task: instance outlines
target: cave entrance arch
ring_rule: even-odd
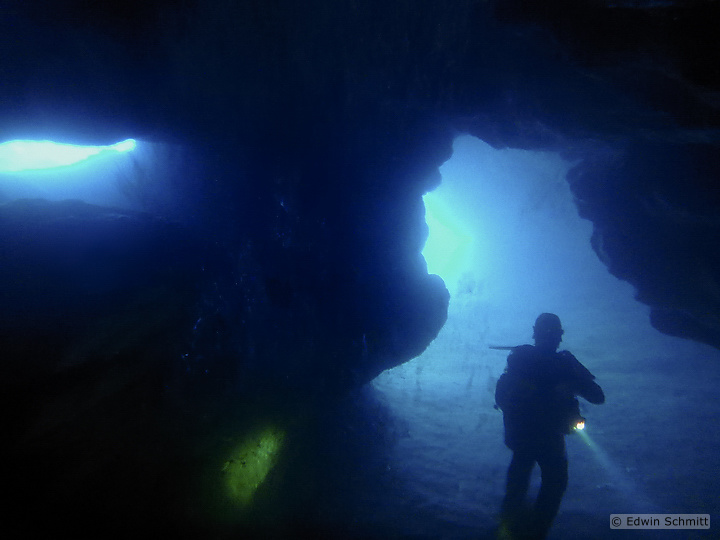
[[[451,295],[447,323],[423,355],[382,374],[373,381],[373,387],[392,412],[399,435],[394,454],[404,485],[418,497],[430,497],[429,504],[442,509],[444,519],[466,522],[470,513],[491,523],[502,496],[509,453],[503,446],[502,415],[493,408],[495,383],[505,367],[505,353],[488,349],[490,345],[511,346],[531,342],[532,325],[539,312],[557,312],[566,331],[562,347],[571,351],[606,385],[609,404],[587,411],[589,433],[602,448],[617,450],[617,439],[625,436],[617,411],[637,410],[633,376],[641,377],[658,358],[689,358],[708,353],[709,347],[660,334],[650,326],[647,307],[634,300],[634,287],[610,275],[591,248],[592,223],[580,218],[565,177],[572,164],[553,153],[495,149],[474,137],[464,136],[455,140],[453,157],[441,167],[443,181],[434,194],[447,207],[452,209],[455,223],[473,240],[466,266],[444,277]],[[576,438],[569,446],[570,460],[586,463],[584,475],[570,477],[579,484],[613,482],[589,449]],[[633,454],[642,450],[633,446],[610,456],[623,471],[634,466]],[[563,504],[590,513],[596,511],[586,499],[572,501],[571,494]],[[628,498],[631,481],[607,497]],[[678,404],[667,402],[663,414],[673,415]],[[660,386],[672,385],[675,374],[665,374]]]
[[[464,399],[469,411],[484,411],[490,420],[487,437],[500,438],[501,418],[494,410],[494,386],[505,365],[505,354],[487,348],[491,345],[510,346],[531,342],[532,325],[539,312],[553,312],[559,315],[566,330],[564,346],[576,353],[592,370],[598,367],[589,358],[602,358],[603,337],[612,334],[616,348],[632,348],[639,330],[653,336],[657,334],[648,323],[648,309],[634,300],[632,286],[610,275],[591,248],[592,223],[579,217],[566,177],[573,164],[556,153],[494,148],[473,136],[460,136],[454,142],[454,154],[441,168],[442,184],[425,198],[452,218],[452,226],[468,240],[461,265],[450,268],[443,278],[451,295],[447,321],[436,339],[421,356],[379,376],[373,384],[395,402],[394,409],[414,411],[417,403],[445,402],[457,412],[457,401]],[[478,422],[457,414],[453,417],[461,423]],[[429,270],[443,266],[428,260]],[[432,219],[429,223],[431,242],[434,233]]]

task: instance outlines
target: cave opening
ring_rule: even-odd
[[[681,490],[671,494],[654,490],[641,480],[645,474],[672,475],[663,459],[639,461],[668,434],[656,431],[630,435],[622,430],[626,416],[647,415],[657,419],[682,415],[683,399],[666,395],[679,378],[689,379],[678,358],[702,371],[718,353],[711,347],[661,334],[649,324],[649,308],[635,300],[633,286],[612,276],[591,248],[592,223],[579,216],[566,176],[573,164],[554,153],[509,149],[497,150],[475,137],[463,136],[455,139],[453,156],[441,167],[442,183],[433,194],[428,225],[433,239],[433,211],[439,207],[452,215],[455,225],[469,240],[464,267],[445,268],[428,259],[429,272],[439,268],[451,294],[447,323],[422,355],[375,378],[373,387],[395,415],[400,435],[394,454],[395,464],[413,497],[424,498],[462,524],[469,508],[480,508],[486,517],[496,512],[504,491],[505,473],[511,455],[503,443],[502,413],[494,409],[495,383],[505,367],[506,353],[488,348],[531,343],[533,321],[541,311],[558,313],[566,332],[560,348],[570,350],[594,373],[609,398],[604,406],[580,405],[588,423],[584,436],[568,437],[569,461],[583,464],[573,471],[563,507],[567,516],[575,512],[592,515],[592,498],[601,497],[650,512],[679,502]],[[704,449],[713,446],[711,435],[701,443]],[[536,469],[532,486],[538,487],[539,475]],[[446,219],[441,236],[449,235]],[[651,399],[662,394],[661,405]],[[426,259],[434,253],[426,248]]]
[[[0,144],[0,203],[7,203],[21,199],[42,199],[53,202],[76,200],[89,204],[129,211],[146,212],[185,224],[192,221],[199,197],[199,184],[205,179],[191,148],[179,144],[133,139],[127,139],[113,144],[91,146],[42,140],[12,140]]]
[[[46,140],[12,140],[0,144],[0,203],[23,198],[56,201],[74,199],[93,204],[131,209],[141,209],[134,200],[132,190],[125,189],[135,174],[136,163],[147,161],[148,150],[154,145],[132,139],[127,139],[113,144],[92,146],[57,142]]]
[[[13,172],[30,171],[69,166],[85,161],[96,156],[128,152],[134,150],[137,144],[134,139],[127,139],[114,144],[97,146],[87,146],[56,142],[47,140],[13,140],[0,144],[0,172]]]

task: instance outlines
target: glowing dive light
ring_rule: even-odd
[[[585,419],[583,418],[581,418],[576,421],[574,426],[573,429],[576,430],[584,430],[585,426]]]

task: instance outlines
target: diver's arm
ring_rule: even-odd
[[[604,403],[605,399],[604,393],[602,389],[598,384],[594,382],[595,376],[570,353],[567,351],[561,351],[561,355],[571,362],[573,366],[574,376],[573,392],[577,395],[581,396],[589,402],[595,404],[600,404]]]
[[[604,403],[605,399],[604,393],[601,387],[591,379],[579,380],[576,393],[591,403],[596,404],[600,404]]]

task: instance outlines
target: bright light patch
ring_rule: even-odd
[[[251,502],[255,492],[275,465],[282,447],[285,435],[284,431],[271,426],[255,433],[245,439],[234,449],[223,467],[226,486],[231,499],[241,506],[248,506]]]
[[[44,141],[18,140],[11,141],[0,144],[0,172],[18,172],[28,170],[36,170],[67,166],[83,161],[98,154],[110,152],[125,152],[133,150],[136,145],[135,140],[129,139],[112,145],[100,146],[82,146]]]
[[[136,141],[133,139],[128,139],[117,143],[108,147],[108,149],[114,150],[118,152],[125,152],[134,150],[136,146]]]
[[[432,192],[423,196],[426,212],[426,220],[429,230],[429,235],[422,253],[428,266],[428,273],[436,274],[443,278],[447,284],[458,279],[468,265],[470,246],[473,240],[463,229],[451,212]]]

